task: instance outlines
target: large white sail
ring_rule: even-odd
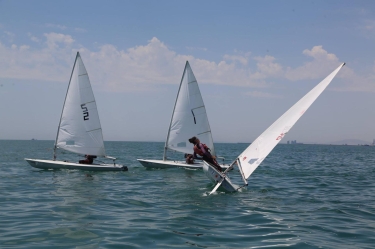
[[[100,156],[105,156],[105,152],[101,127],[96,104],[87,72],[78,52],[76,58],[67,92],[59,126],[56,142],[56,146],[59,148],[80,154],[86,154]]]
[[[193,153],[193,145],[189,143],[188,139],[194,136],[200,139],[201,142],[206,144],[211,150],[211,154],[215,155],[214,145],[206,111],[197,81],[188,62],[187,61],[182,78],[174,109],[171,120],[166,143],[166,148],[185,153]],[[164,161],[166,152],[165,150],[164,157]]]
[[[239,166],[243,173],[244,178],[247,179],[252,173],[273,149],[281,140],[285,135],[311,105],[329,84],[338,72],[345,64],[345,62],[335,70],[302,98],[278,119],[265,131],[238,157],[240,164]]]

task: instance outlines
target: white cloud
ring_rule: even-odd
[[[288,67],[285,73],[285,77],[290,80],[294,81],[308,79],[317,79],[321,80],[325,77],[330,73],[342,63],[335,54],[329,53],[320,46],[314,46],[311,50],[305,49],[303,52],[303,54],[313,59],[312,60],[299,67],[293,69]],[[367,75],[363,75],[356,74],[352,68],[348,64],[341,69],[336,78],[342,79],[339,86],[331,87],[332,90],[341,91],[352,91],[375,92],[374,78],[371,74]]]
[[[293,69],[289,67],[286,69],[285,76],[288,79],[293,81],[307,79],[318,79],[323,77],[329,74],[333,69],[337,67],[340,63],[336,55],[329,53],[321,46],[314,46],[311,50],[305,49],[302,54],[312,58],[312,61],[307,62],[302,66]]]
[[[54,49],[59,47],[59,44],[61,44],[66,47],[70,46],[74,41],[74,40],[70,35],[66,35],[57,33],[45,33],[44,35],[47,39],[46,43],[50,49],[54,48]]]
[[[206,51],[209,49],[202,47],[185,47],[189,50],[197,50]]]
[[[348,64],[341,69],[337,77],[343,79],[343,82],[339,85],[341,86],[334,87],[331,89],[338,91],[360,92],[375,92],[375,65],[374,67],[374,71],[366,75],[360,75],[355,73],[349,66]]]
[[[5,31],[3,32],[7,35],[8,39],[9,42],[13,42],[15,37],[15,34],[11,32],[7,31]]]
[[[22,45],[21,44],[20,49],[21,52],[29,49],[31,47],[27,45]]]
[[[256,73],[256,77],[264,79],[270,77],[279,77],[283,75],[283,70],[281,65],[277,63],[274,62],[275,58],[271,56],[267,55],[264,57],[257,57],[253,58],[257,61],[257,66],[258,72]]]
[[[56,28],[62,30],[68,29],[67,28],[67,27],[63,25],[53,24],[49,23],[44,25],[49,28]]]
[[[70,35],[52,32],[44,34],[44,40],[39,42],[43,48],[37,48],[24,44],[19,45],[15,44],[8,47],[0,42],[0,78],[13,78],[47,80],[66,82],[69,77],[76,51],[79,50],[90,76],[91,82],[106,90],[119,91],[151,90],[161,84],[174,84],[179,83],[185,62],[189,61],[199,84],[213,84],[261,88],[275,86],[279,80],[292,80],[321,79],[327,75],[341,63],[335,54],[329,53],[320,46],[315,46],[311,49],[304,50],[303,52],[310,60],[297,68],[283,67],[275,57],[269,55],[250,57],[250,53],[243,53],[237,52],[233,55],[226,54],[221,61],[217,62],[195,57],[190,55],[179,54],[169,48],[165,43],[154,37],[144,45],[136,46],[123,51],[110,44],[103,45],[95,52],[79,45]],[[353,91],[375,91],[375,87],[372,83],[373,76],[359,77],[350,67],[346,66],[337,77],[343,78],[346,83],[338,90]],[[253,91],[248,95],[270,98],[276,96],[265,92]],[[32,40],[40,41],[35,37],[28,33]]]
[[[375,37],[375,20],[373,19],[367,19],[363,21],[359,28],[360,31],[362,31],[363,36],[369,39],[374,39]]]
[[[28,34],[28,38],[29,37],[31,41],[38,43],[41,41],[38,39],[38,38],[34,36],[29,32]]]
[[[75,31],[78,33],[84,33],[88,31],[82,28],[74,28],[74,32]]]
[[[231,55],[226,55],[228,54],[224,55],[224,59],[227,60],[236,62],[235,61],[241,62],[240,63],[243,65],[247,65],[248,61],[248,56]]]
[[[124,90],[133,89],[145,89],[145,84],[174,84],[180,80],[185,62],[188,60],[192,67],[194,73],[199,83],[206,83],[226,85],[236,85],[241,86],[245,85],[254,86],[259,86],[259,83],[251,80],[250,75],[247,69],[236,68],[235,63],[227,63],[226,61],[214,62],[198,58],[188,55],[181,55],[171,50],[161,41],[154,37],[149,41],[147,45],[134,47],[124,51],[120,51],[112,45],[103,45],[98,52],[90,52],[89,59],[83,60],[90,66],[100,65],[101,69],[100,74],[96,75],[102,82],[106,82],[113,89],[120,89]]]
[[[375,31],[375,20],[366,20],[363,28],[368,31]]]
[[[283,98],[279,95],[278,95],[266,92],[256,91],[249,91],[251,92],[246,92],[245,95],[246,95],[257,98]]]
[[[31,49],[29,45],[20,45],[12,44],[9,48],[0,42],[0,66],[0,77],[3,78],[30,79],[60,81],[66,80],[69,74],[69,67],[72,68],[72,54],[71,49],[67,50],[65,44],[63,49],[52,45],[60,40],[52,38],[55,36],[51,36],[46,36],[46,46],[40,50]]]

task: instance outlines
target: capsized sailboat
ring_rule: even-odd
[[[193,154],[193,145],[187,140],[195,135],[201,142],[206,144],[211,150],[211,155],[216,156],[212,135],[205,107],[197,81],[190,66],[188,60],[185,66],[176,100],[169,127],[164,149],[163,160],[159,160],[137,159],[142,165],[148,168],[173,168],[178,167],[196,169],[201,169],[203,166],[203,161],[199,161],[195,160],[194,164],[188,164],[184,161],[175,161],[167,159],[167,151],[169,150],[189,154]]]
[[[93,93],[88,75],[79,52],[77,53],[64,103],[61,115],[54,147],[53,160],[25,159],[31,166],[43,169],[76,169],[94,171],[121,171],[128,170],[126,166],[120,165],[115,163],[115,158],[107,156],[105,150],[100,122],[95,99]],[[114,163],[104,164],[100,164],[92,163],[88,164],[75,162],[59,161],[56,160],[56,152],[57,148],[83,155],[88,155],[112,159]]]
[[[343,63],[294,105],[278,119],[266,130],[237,157],[227,170],[223,172],[219,172],[212,166],[205,162],[203,168],[206,175],[212,181],[217,183],[213,190],[209,194],[214,193],[221,185],[226,191],[233,192],[243,187],[248,185],[247,180],[254,171],[281,140],[318,97],[325,89],[339,71],[346,63]],[[228,170],[234,167],[236,163],[244,183],[244,184],[240,186],[232,183],[227,174]]]

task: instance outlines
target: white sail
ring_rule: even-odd
[[[87,72],[79,53],[77,54],[70,81],[68,88],[60,122],[56,142],[56,146],[59,148],[80,154],[86,154],[100,156],[105,156],[105,152],[101,127],[96,104]]]
[[[185,153],[193,153],[193,145],[187,140],[195,135],[201,142],[206,144],[211,150],[211,154],[215,155],[214,145],[205,107],[196,79],[188,62],[187,61],[182,78],[174,109],[171,120],[166,143],[166,148]],[[165,150],[164,157],[165,158],[166,151]]]
[[[335,70],[302,98],[278,119],[265,131],[238,157],[240,170],[242,169],[243,176],[246,180],[252,173],[273,149],[310,106],[324,90],[329,84],[338,72],[345,64],[345,62]]]

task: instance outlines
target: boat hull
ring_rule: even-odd
[[[213,166],[212,167],[209,163],[205,162],[203,164],[203,170],[205,174],[212,182],[217,183],[221,181],[224,177],[223,183],[222,181],[221,187],[225,189],[226,191],[230,192],[234,192],[238,191],[239,187],[238,185],[232,183],[227,175],[225,175],[221,172],[217,171]]]
[[[141,159],[137,159],[144,167],[149,168],[179,168],[198,169],[202,169],[203,165],[203,163],[202,161],[194,163],[195,164],[187,164],[187,163],[183,161],[159,160],[151,160]]]
[[[25,158],[26,161],[33,167],[41,169],[74,169],[90,171],[126,171],[128,170],[127,166],[116,164],[82,164],[70,162],[59,161],[47,160],[31,159]]]
[[[202,169],[204,164],[203,165],[203,161],[197,161],[193,164],[188,164],[184,161],[180,161],[162,160],[151,160],[141,159],[137,159],[144,167],[149,168],[157,168],[161,169],[170,168],[177,168],[196,169]],[[221,165],[221,167],[225,169],[229,167],[229,165]]]

